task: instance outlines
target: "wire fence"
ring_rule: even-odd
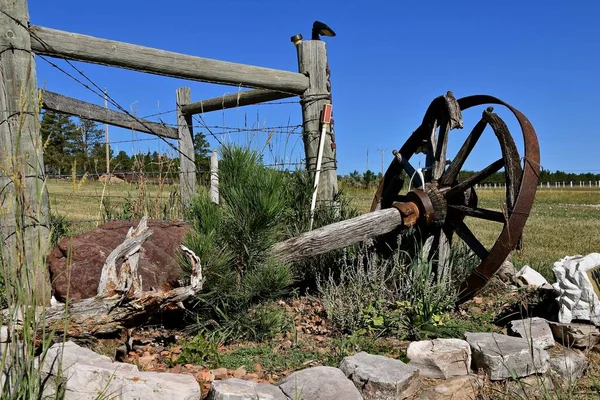
[[[226,145],[240,145],[259,152],[266,167],[282,170],[295,170],[304,168],[302,133],[303,129],[300,116],[301,107],[298,98],[281,101],[272,101],[244,107],[240,117],[241,108],[232,108],[193,115],[191,127],[195,136],[206,139],[205,143],[198,146],[195,159],[196,171],[182,172],[180,168],[181,159],[191,158],[181,151],[177,140],[120,128],[110,128],[110,140],[97,141],[95,153],[76,156],[65,151],[58,159],[65,161],[69,156],[73,159],[70,165],[52,166],[52,157],[47,157],[46,165],[51,211],[55,219],[68,224],[73,232],[78,233],[113,219],[133,219],[146,215],[159,219],[179,219],[183,217],[179,196],[179,184],[183,174],[194,174],[199,186],[208,186],[210,181],[210,167],[208,159],[211,150]],[[152,113],[139,117],[121,105],[95,82],[80,68],[68,60],[53,60],[40,56],[43,61],[101,99],[106,101],[109,108],[116,109],[152,132],[147,122],[154,122],[172,128],[177,128],[177,109],[169,109]],[[107,146],[110,150],[108,166],[105,155],[101,150]],[[283,106],[288,113],[276,111]]]
[[[177,128],[177,108],[154,112],[140,117],[122,105],[79,67],[67,59],[53,60],[40,55],[39,59],[90,92],[152,133],[148,134],[130,131],[131,137],[126,139],[127,130],[121,130],[119,136],[107,142],[111,152],[109,166],[99,153],[78,167],[51,169],[48,175],[49,183],[50,201],[54,214],[76,226],[96,225],[114,218],[132,218],[147,214],[154,218],[179,218],[183,215],[179,205],[179,184],[182,173],[179,167],[180,159],[191,158],[180,150],[177,141],[160,136],[150,128],[147,122],[155,122],[170,128]],[[296,99],[273,101],[245,107],[240,118],[240,106],[192,116],[192,127],[194,134],[208,139],[208,149],[230,144],[243,145],[260,153],[267,167],[284,170],[304,169],[303,125],[299,122],[300,101]],[[195,159],[196,169],[195,173],[198,184],[205,186],[210,182],[210,169],[204,153]],[[540,188],[553,188],[600,187],[600,180],[541,183]],[[270,123],[285,118],[281,113],[268,113],[269,125],[258,110],[272,110],[288,106],[295,107],[294,118],[288,115],[284,123]],[[385,158],[387,150],[378,148],[371,151],[372,159],[377,161],[381,153],[381,172],[386,167]],[[493,189],[502,188],[501,184],[479,184],[477,189]],[[338,168],[334,160],[324,160],[328,168]],[[361,194],[353,197],[358,200],[368,200],[372,197]],[[366,185],[361,189],[375,189],[376,183]],[[369,170],[369,154],[367,150],[366,165]]]

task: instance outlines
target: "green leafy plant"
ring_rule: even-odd
[[[373,254],[365,255],[361,253],[348,260],[348,264],[341,272],[339,278],[331,274],[327,280],[319,280],[317,284],[319,292],[322,298],[328,320],[335,331],[348,333],[363,330],[364,332],[384,329],[386,320],[386,305],[393,301],[395,295],[392,291],[394,278],[397,273],[395,265]]]
[[[212,340],[210,336],[205,334],[205,332],[200,332],[182,344],[182,351],[177,361],[181,363],[188,363],[200,365],[208,365],[213,366],[218,364],[219,360],[219,352],[218,341]]]

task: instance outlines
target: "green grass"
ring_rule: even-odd
[[[520,253],[513,253],[512,259],[516,266],[528,264],[542,273],[549,279],[553,278],[552,268],[553,263],[568,255],[587,254],[598,250],[597,244],[600,240],[600,190],[592,188],[545,188],[537,191],[536,198],[524,231],[524,248]],[[502,224],[469,218],[465,222],[488,249],[498,237],[502,229]],[[499,211],[505,198],[505,190],[497,189],[477,190],[480,207]],[[362,212],[368,212],[376,189],[363,189],[346,187],[342,189],[353,199],[353,205]]]
[[[280,374],[305,368],[309,366],[318,364],[337,367],[344,357],[363,351],[373,354],[379,354],[394,357],[400,357],[406,362],[405,352],[398,349],[397,343],[385,338],[379,338],[363,335],[347,335],[333,338],[325,338],[323,343],[316,342],[306,335],[307,342],[300,341],[290,346],[277,346],[276,342],[247,345],[242,344],[238,347],[220,354],[217,366],[235,370],[243,365],[248,372],[255,372],[255,365],[259,363],[263,370],[269,373]]]
[[[236,369],[239,367],[244,366],[248,372],[255,372],[255,364],[260,364],[264,370],[276,373],[287,370],[297,370],[307,363],[314,362],[320,362],[328,364],[329,356],[321,354],[313,350],[308,350],[301,345],[289,349],[285,351],[274,351],[272,344],[267,344],[254,347],[241,347],[230,352],[219,355],[219,366],[230,369]]]

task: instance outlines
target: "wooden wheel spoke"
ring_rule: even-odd
[[[481,260],[485,259],[489,253],[487,249],[483,245],[475,236],[465,223],[462,221],[453,221],[450,223],[455,232],[467,245]]]
[[[446,197],[450,197],[465,191],[467,189],[474,186],[487,178],[497,172],[504,167],[504,159],[500,158],[479,172],[472,176],[459,183],[446,192]]]
[[[430,133],[427,142],[427,149],[426,158],[425,165],[426,163],[425,176],[425,181],[431,182],[433,175],[433,168],[435,160],[435,152],[437,148],[437,138],[436,133],[438,126],[438,121],[439,120],[435,119],[432,124]]]
[[[451,91],[444,96],[445,107],[440,122],[439,134],[436,142],[432,142],[433,158],[431,178],[436,181],[442,177],[446,168],[447,160],[447,149],[449,133],[452,129],[463,127],[462,113],[461,112],[460,106],[454,97]],[[432,140],[435,134],[435,126],[432,134]]]
[[[429,256],[431,258],[435,256],[436,261],[433,266],[433,273],[437,280],[442,276],[444,276],[448,273],[451,260],[451,249],[453,232],[450,226],[445,226],[435,232],[431,250]]]
[[[468,216],[476,218],[481,219],[503,223],[507,222],[506,221],[506,216],[501,212],[486,209],[478,208],[474,208],[462,205],[448,205],[448,207],[458,211]]]
[[[456,179],[466,160],[485,129],[487,125],[487,120],[481,119],[475,126],[465,141],[452,162],[448,168],[443,174],[440,179],[440,185],[445,186],[451,185]]]
[[[446,157],[448,138],[448,134],[450,130],[450,123],[446,121],[443,121],[440,129],[434,156],[433,165],[432,176],[434,180],[438,180],[443,174],[445,169],[446,163]]]
[[[488,109],[484,112],[483,117],[489,123],[498,139],[501,147],[503,159],[505,159],[506,199],[506,203],[509,211],[512,211],[520,185],[523,171],[521,165],[520,157],[515,143],[505,123],[499,116]]]

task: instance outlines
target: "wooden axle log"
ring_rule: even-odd
[[[315,256],[333,250],[345,247],[375,237],[391,232],[401,226],[407,228],[413,226],[419,217],[420,213],[415,203],[409,202],[407,203],[395,203],[393,207],[372,212],[347,220],[328,225],[302,234],[298,236],[276,244],[271,247],[271,254],[281,262],[286,263],[307,257]]]

